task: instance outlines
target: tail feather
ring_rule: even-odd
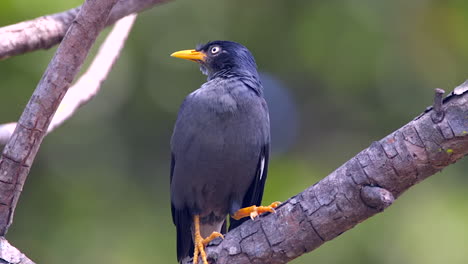
[[[194,244],[192,240],[191,228],[192,224],[192,218],[189,210],[185,208],[181,210],[176,209],[172,206],[174,224],[175,224],[177,232],[177,259],[179,262],[185,258],[189,256],[193,256]]]

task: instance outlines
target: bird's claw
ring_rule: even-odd
[[[281,206],[281,202],[277,201],[275,202],[271,203],[273,204],[268,205],[273,208],[277,208],[280,204]]]
[[[269,212],[272,213],[276,213],[275,208],[279,206],[282,202],[275,202],[267,206],[255,206],[255,205],[248,207],[239,209],[239,210],[232,215],[232,219],[238,220],[245,217],[249,217],[253,220],[261,214]]]
[[[223,240],[224,238],[224,237],[221,233],[217,232],[213,232],[211,235],[204,239],[203,238],[202,244],[206,247],[210,242],[216,238],[221,237]]]
[[[193,264],[198,264],[198,259],[200,255],[203,262],[203,264],[208,264],[207,256],[205,251],[205,247],[214,239],[218,237],[220,237],[224,239],[224,237],[221,233],[217,232],[213,232],[211,235],[206,238],[203,239],[200,234],[195,234],[195,240],[194,244],[195,244],[193,260]]]

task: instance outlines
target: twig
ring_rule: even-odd
[[[14,132],[4,149],[3,153],[0,158],[0,203],[0,235],[5,235],[12,221],[15,208],[33,161],[53,116],[71,83],[78,72],[91,47],[99,33],[104,26],[111,9],[118,0],[86,0],[76,18],[67,32],[55,55],[51,61],[19,120]]]
[[[391,192],[383,188],[382,188],[375,186],[363,186],[360,193],[362,201],[369,207],[372,208],[382,211],[393,203],[395,198]]]
[[[435,91],[433,107],[434,112],[431,115],[432,119],[434,123],[438,123],[442,121],[444,117],[443,104],[443,95],[445,92],[443,89],[437,88],[436,87]]]
[[[51,122],[47,130],[47,134],[51,132],[74,114],[78,108],[90,101],[99,92],[102,83],[106,78],[111,69],[118,57],[137,15],[133,14],[119,20],[104,42],[101,46],[96,56],[86,72],[82,75],[74,85],[69,88]],[[16,127],[16,123],[7,123],[0,126],[0,146],[5,145]]]
[[[78,13],[81,7],[77,7],[63,12],[41,17],[31,20],[0,28],[0,59],[4,59],[13,56],[41,49],[47,49],[59,43],[65,34],[67,30]],[[111,25],[121,18],[133,13],[137,13],[149,8],[156,4],[165,2],[170,0],[119,0],[112,10],[107,21],[106,25]]]
[[[452,95],[444,99],[444,109],[445,117],[439,122],[434,122],[430,116],[434,110],[429,110],[416,119],[379,141],[374,143],[316,184],[288,200],[277,209],[275,214],[269,214],[253,221],[247,221],[237,228],[228,233],[223,241],[216,240],[206,249],[211,264],[244,263],[285,263],[305,253],[315,249],[370,217],[382,211],[404,192],[412,186],[460,159],[468,154],[468,92]],[[187,264],[191,261],[187,259],[182,263]]]

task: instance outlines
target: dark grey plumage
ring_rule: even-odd
[[[208,81],[197,90],[187,96],[181,106],[178,115],[171,141],[172,160],[171,167],[171,200],[173,221],[177,229],[177,256],[179,261],[185,257],[193,254],[192,227],[193,215],[200,215],[202,237],[208,236],[214,231],[220,232],[228,214],[232,214],[241,208],[253,205],[260,205],[268,168],[270,138],[268,108],[263,96],[262,87],[257,73],[255,61],[249,51],[239,43],[224,41],[214,41],[198,47],[197,50],[207,55],[201,65],[202,72],[208,75]],[[243,221],[230,220],[230,230]],[[221,50],[215,54],[211,54],[212,47],[217,47]]]

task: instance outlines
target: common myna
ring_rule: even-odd
[[[208,76],[208,81],[185,98],[179,110],[171,141],[172,156],[170,178],[170,183],[172,218],[177,230],[177,259],[181,262],[185,257],[193,255],[193,263],[198,264],[199,254],[204,264],[208,263],[204,247],[213,239],[224,235],[227,214],[231,216],[229,229],[233,229],[244,221],[247,216],[254,218],[259,214],[272,211],[280,203],[276,202],[268,206],[260,206],[267,175],[270,145],[270,124],[267,104],[263,97],[263,88],[260,81],[255,61],[249,50],[242,45],[231,41],[213,41],[193,49],[175,52],[171,56],[189,60],[199,63],[201,71]]]

